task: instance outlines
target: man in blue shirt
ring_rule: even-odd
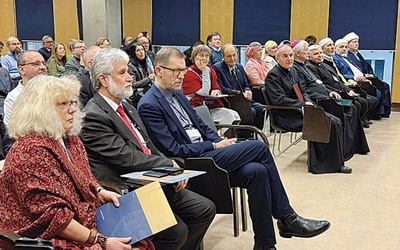
[[[11,36],[6,39],[6,44],[9,50],[9,51],[5,56],[1,58],[1,64],[3,68],[7,69],[11,77],[13,82],[18,82],[21,78],[20,74],[18,70],[16,56],[17,54],[21,53],[22,49],[22,45],[18,38],[13,36]]]

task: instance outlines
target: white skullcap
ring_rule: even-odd
[[[349,42],[354,39],[359,39],[359,36],[353,32],[351,32],[349,33],[342,38],[347,41],[348,42]]]
[[[340,44],[344,43],[348,44],[348,41],[344,39],[338,39],[337,41],[336,39],[335,46],[335,47],[339,45]]]
[[[321,39],[319,43],[319,46],[323,47],[324,46],[329,42],[332,42],[333,44],[333,40],[330,38],[323,38],[325,39]]]
[[[310,45],[308,48],[309,51],[321,48],[321,46],[314,44],[315,45]]]

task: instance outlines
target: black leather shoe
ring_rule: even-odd
[[[286,238],[291,238],[292,236],[299,237],[307,238],[316,236],[326,231],[330,226],[330,222],[323,220],[313,220],[304,218],[295,213],[292,214],[277,221],[280,236]]]
[[[267,246],[259,245],[255,244],[253,248],[253,250],[276,250],[278,249],[274,246]]]
[[[338,172],[341,173],[349,174],[352,173],[352,169],[351,168],[344,165],[345,166],[342,166]]]
[[[367,128],[368,128],[371,126],[367,123],[369,122],[363,121],[361,121],[362,127]]]

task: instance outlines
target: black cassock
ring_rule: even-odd
[[[310,142],[309,155],[308,163],[311,172],[315,174],[337,172],[343,166],[346,158],[351,158],[352,154],[346,153],[345,146],[343,126],[341,120],[337,117],[325,112],[330,118],[331,126],[330,143],[324,143]],[[306,101],[312,101],[311,97],[307,94],[305,83],[301,81],[297,72],[295,69],[287,70],[278,65],[271,69],[266,79],[265,86],[266,91],[272,105],[283,106],[289,106],[304,107]],[[279,125],[288,131],[299,132],[302,130],[303,117],[301,113],[295,111],[285,110],[274,111],[274,115]],[[292,86],[297,83],[304,99],[304,101],[299,100]]]

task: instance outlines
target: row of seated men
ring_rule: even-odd
[[[187,70],[183,53],[172,47],[165,47],[158,52],[154,60],[155,82],[139,101],[137,110],[125,100],[133,94],[128,55],[118,48],[101,49],[93,57],[91,72],[93,85],[96,92],[83,109],[84,116],[79,110],[79,82],[68,77],[36,76],[27,81],[28,75],[46,72],[43,57],[35,51],[24,51],[18,67],[25,86],[15,101],[8,126],[9,133],[16,141],[6,157],[5,165],[0,175],[0,190],[3,194],[0,200],[0,229],[17,232],[23,236],[52,239],[54,244],[85,249],[130,249],[129,238],[117,238],[101,235],[96,230],[94,206],[111,201],[117,204],[116,194],[103,190],[99,183],[109,183],[125,189],[130,187],[121,174],[150,169],[157,166],[177,166],[176,162],[167,157],[212,157],[217,164],[228,171],[232,186],[247,188],[254,233],[254,249],[276,249],[276,240],[272,218],[278,219],[279,234],[283,237],[313,237],[326,231],[330,225],[329,221],[305,219],[296,213],[290,204],[273,158],[266,144],[256,140],[237,142],[235,138],[223,139],[214,131],[207,127],[194,111],[190,103],[181,90]],[[202,239],[214,217],[215,207],[211,201],[185,188],[187,182],[183,181],[173,185],[164,186],[164,191],[177,220],[178,224],[153,236],[151,240],[157,249],[199,249]],[[61,127],[61,131],[50,129],[57,125]]]

